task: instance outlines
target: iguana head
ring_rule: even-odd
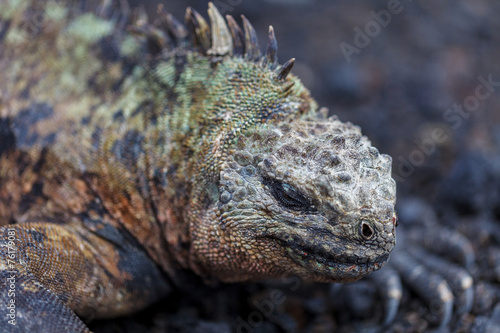
[[[322,117],[308,91],[296,77],[289,75],[293,59],[278,67],[274,31],[270,28],[267,52],[261,57],[254,30],[245,18],[243,33],[229,15],[226,22],[210,4],[211,33],[199,14],[189,9],[187,15],[197,47],[205,51],[187,54],[189,66],[177,78],[177,91],[181,86],[189,102],[179,104],[183,115],[179,127],[186,125],[186,135],[179,146],[179,151],[186,148],[187,166],[177,169],[181,181],[190,175],[190,194],[185,214],[189,224],[191,267],[200,274],[209,275],[224,281],[237,281],[289,275],[297,275],[319,281],[332,282],[353,281],[381,267],[386,261],[395,244],[395,183],[391,176],[391,158],[378,152],[354,125],[335,119]],[[157,71],[166,83],[164,72],[175,73],[171,64],[172,71]]]
[[[225,276],[235,280],[262,276],[297,275],[319,281],[332,282],[355,280],[382,266],[387,260],[395,244],[395,183],[391,176],[391,158],[378,152],[355,126],[331,118],[324,120],[298,120],[288,124],[266,126],[250,131],[239,138],[237,145],[220,173],[219,198],[214,211],[222,245],[228,255],[223,260],[231,261],[231,256],[238,258],[231,265],[238,266],[234,273]],[[214,258],[214,269],[220,258]]]

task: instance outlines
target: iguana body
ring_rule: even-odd
[[[1,329],[25,331],[26,327],[49,331],[86,329],[74,314],[110,317],[133,312],[168,294],[169,281],[177,282],[179,271],[190,270],[204,278],[227,282],[253,280],[294,274],[317,281],[330,282],[353,281],[384,265],[395,242],[394,208],[395,186],[390,174],[391,158],[379,154],[355,126],[322,116],[308,91],[290,72],[293,61],[277,66],[276,42],[271,28],[267,53],[261,57],[253,27],[244,19],[244,34],[230,17],[227,24],[214,7],[210,5],[211,30],[198,13],[187,9],[187,29],[162,11],[154,25],[143,22],[128,30],[115,21],[53,1],[7,1],[0,15],[0,219],[3,237],[0,311],[12,315],[0,323]],[[15,281],[15,296],[8,295],[10,281]],[[15,298],[15,313],[7,306]]]

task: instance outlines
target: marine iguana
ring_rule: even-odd
[[[1,292],[2,330],[87,331],[83,322],[77,316],[92,311],[101,319],[134,312],[165,296],[181,271],[188,270],[208,280],[235,282],[293,275],[321,282],[352,282],[383,266],[395,244],[395,182],[391,176],[391,158],[378,152],[356,126],[326,115],[297,77],[290,73],[294,58],[280,65],[277,58],[277,42],[271,26],[266,52],[262,55],[253,26],[242,16],[243,30],[230,15],[225,20],[211,3],[208,10],[211,26],[193,9],[187,8],[185,26],[160,7],[156,21],[115,16],[106,0],[92,12],[73,2],[61,6],[57,1],[6,1],[0,14],[0,153]]]

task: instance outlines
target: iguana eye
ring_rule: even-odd
[[[271,179],[264,179],[264,184],[268,186],[271,192],[275,199],[284,207],[291,210],[307,212],[314,211],[315,207],[311,203],[304,195],[290,185],[277,180]]]

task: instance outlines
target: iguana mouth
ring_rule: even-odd
[[[299,265],[317,273],[331,277],[338,276],[344,279],[349,278],[356,279],[366,275],[371,272],[377,270],[383,266],[389,258],[389,254],[386,253],[373,259],[366,256],[359,256],[347,255],[339,251],[335,253],[330,251],[323,251],[321,244],[316,245],[280,240],[283,246],[287,250],[289,257]]]

